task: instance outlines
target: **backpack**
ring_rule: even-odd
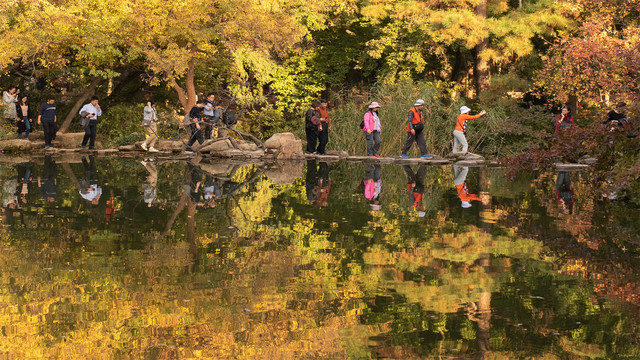
[[[234,125],[237,123],[237,119],[234,113],[230,111],[225,111],[222,115],[222,120],[225,125]]]
[[[359,126],[361,130],[364,130],[364,124],[365,126],[364,120],[362,120]]]

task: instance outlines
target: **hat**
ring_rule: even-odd
[[[464,208],[468,208],[472,206],[472,204],[470,202],[466,201],[462,201],[461,203],[461,207]]]
[[[426,213],[425,211],[417,211],[417,216],[421,218],[424,217],[425,217]]]
[[[463,114],[467,113],[471,111],[471,109],[466,106],[462,106],[460,109],[460,113]]]
[[[380,107],[379,103],[374,101],[374,102],[371,103],[368,107],[369,109],[380,108]]]
[[[414,106],[420,106],[425,104],[425,103],[423,99],[419,99],[415,102]]]
[[[377,211],[381,209],[381,205],[379,204],[370,204],[371,210],[373,211]]]

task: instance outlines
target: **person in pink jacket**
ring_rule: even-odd
[[[380,135],[381,131],[381,126],[380,121],[378,116],[378,112],[380,105],[376,102],[372,102],[368,107],[369,110],[364,114],[364,124],[363,129],[366,141],[367,149],[367,155],[369,156],[380,157],[378,153],[380,147],[381,139]]]

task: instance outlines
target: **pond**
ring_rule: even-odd
[[[0,312],[1,322],[0,353],[6,359],[72,359],[301,358],[305,359],[432,358],[546,358],[640,358],[640,260],[640,210],[594,194],[588,172],[534,174],[508,182],[502,169],[314,162],[284,163],[274,166],[213,160],[197,162],[71,155],[26,159],[4,158],[0,165],[3,204],[0,222]]]

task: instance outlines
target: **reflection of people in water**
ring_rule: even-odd
[[[461,208],[468,208],[472,206],[471,201],[481,201],[481,199],[478,195],[474,194],[470,194],[467,186],[466,179],[469,169],[468,167],[453,165],[454,177],[454,184],[456,187],[458,195],[461,201]]]
[[[14,209],[18,207],[18,199],[16,195],[16,191],[18,180],[16,177],[12,177],[12,178],[4,180],[2,184],[1,192],[2,196],[2,202],[3,208]]]
[[[19,191],[21,202],[26,205],[28,196],[29,191],[28,187],[31,180],[31,170],[29,162],[25,162],[17,165],[19,187],[20,187]]]
[[[203,189],[204,193],[203,197],[205,202],[209,204],[210,208],[215,206],[215,201],[221,197],[221,193],[218,180],[214,177],[206,173],[205,177]]]
[[[381,166],[378,164],[368,163],[367,169],[363,183],[365,196],[369,202],[371,209],[375,211],[380,210],[381,206],[380,201],[380,196],[382,183],[381,178]]]
[[[574,202],[575,200],[569,172],[563,171],[559,171],[557,177],[556,186],[556,190],[557,200],[561,210],[565,214],[572,214]]]
[[[80,188],[79,193],[81,197],[88,201],[93,205],[98,205],[100,198],[102,194],[102,188],[98,184],[98,180],[95,162],[94,158],[91,154],[88,161],[85,156],[82,157],[82,161],[84,170],[84,175],[80,182]]]
[[[208,207],[212,208],[216,206],[215,197],[208,197],[206,193],[209,190],[216,191],[209,188],[213,185],[211,183],[207,183],[207,181],[211,181],[208,176],[203,182],[203,178],[204,172],[190,162],[188,165],[189,169],[189,175],[190,181],[184,187],[185,193],[189,195],[190,200],[194,202],[197,207]]]
[[[143,194],[143,200],[150,208],[157,197],[157,170],[156,165],[152,162],[141,161],[141,163],[145,168],[148,173],[145,183],[142,184]]]
[[[47,202],[51,203],[55,202],[57,194],[57,170],[56,163],[50,154],[46,154],[44,161],[44,168],[42,177],[38,177],[37,181],[38,185],[41,195]]]
[[[308,200],[312,201],[313,207],[328,207],[328,201],[331,185],[331,180],[329,177],[329,168],[327,162],[320,162],[319,167],[316,164],[316,160],[310,160],[307,162],[306,185],[306,192]]]
[[[405,172],[407,176],[407,187],[409,198],[409,202],[413,208],[417,211],[417,215],[420,217],[424,217],[426,215],[425,208],[423,202],[424,186],[424,182],[426,175],[427,169],[425,165],[421,165],[415,174],[412,169],[408,164],[403,166]]]

